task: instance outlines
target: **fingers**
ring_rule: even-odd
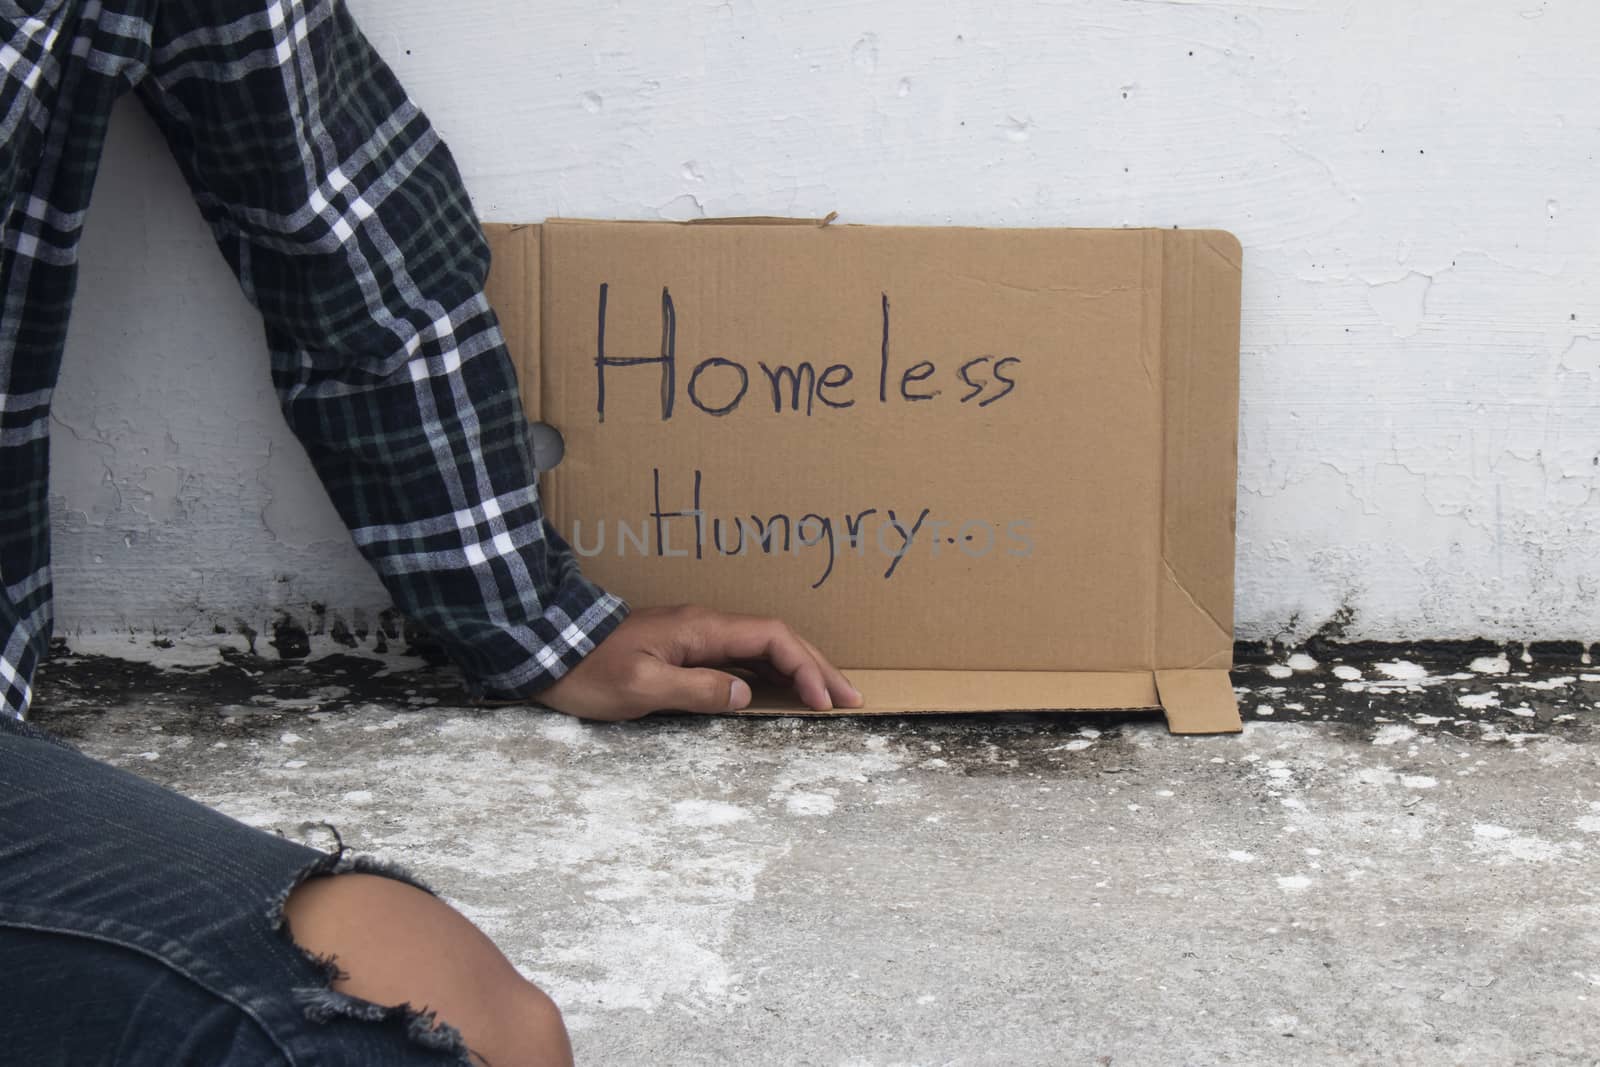
[[[719,613],[701,618],[694,650],[694,662],[722,662],[732,659],[764,658],[786,676],[803,702],[815,711],[831,710],[833,706],[822,671],[811,652],[787,626],[775,620]]]
[[[743,679],[726,672],[707,668],[679,667],[657,660],[651,660],[652,665],[642,670],[637,682],[641,691],[649,693],[647,710],[677,710],[709,714],[715,714],[741,710],[749,705],[751,698],[750,686]]]
[[[798,638],[811,653],[821,669],[835,705],[848,708],[860,708],[864,702],[862,695],[841,671],[832,665],[815,646],[802,636]]]
[[[838,671],[812,646],[780,621],[747,616],[718,613],[696,614],[685,628],[682,661],[691,666],[760,658],[768,662],[785,676],[806,706],[819,711],[831,710],[834,706],[859,707],[861,696]]]
[[[753,659],[733,662],[729,665],[754,676],[762,682],[770,685],[788,688],[790,679],[764,659]]]

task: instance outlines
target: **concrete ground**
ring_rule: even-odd
[[[752,720],[661,717],[624,725],[591,725],[531,709],[465,708],[450,671],[346,650],[300,663],[217,649],[78,644],[47,667],[35,718],[95,755],[169,785],[256,826],[326,845],[330,823],[352,847],[407,863],[487,931],[563,1005],[581,1064],[816,1064],[820,1065],[1297,1063],[1598,1064],[1600,1060],[1600,675],[1583,648],[1314,648],[1312,653],[1253,652],[1233,676],[1250,722],[1242,737],[1175,738],[1148,715],[1054,715]],[[137,662],[84,654],[97,646]]]

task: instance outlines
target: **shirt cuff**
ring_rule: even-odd
[[[626,602],[584,579],[570,576],[556,595],[546,601],[542,614],[524,626],[505,627],[474,642],[473,663],[465,664],[468,689],[476,699],[487,701],[517,701],[529,699],[564,676],[617,628],[629,612]]]

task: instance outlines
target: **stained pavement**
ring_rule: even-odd
[[[1243,736],[1181,739],[1142,713],[747,720],[664,715],[631,724],[586,724],[534,709],[467,707],[451,670],[320,634],[282,649],[229,637],[159,647],[139,638],[67,641],[42,675],[35,719],[85,749],[268,830],[326,846],[331,825],[350,846],[407,863],[479,924],[564,1006],[580,1062],[614,1064],[923,1064],[1416,1063],[1600,1063],[1600,667],[1581,645],[1243,647],[1234,677],[1248,726]]]

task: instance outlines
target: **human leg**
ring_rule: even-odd
[[[126,772],[90,759],[8,719],[0,729],[0,974],[29,974],[32,980],[8,987],[7,1051],[29,1050],[18,1062],[233,1063],[217,1049],[267,1050],[275,1058],[243,1057],[243,1062],[378,1064],[562,1063],[558,1018],[467,921],[393,869],[343,853],[323,854],[249,827]],[[553,1049],[542,1061],[528,1050]]]
[[[568,1067],[572,1062],[570,1044],[558,1008],[542,990],[522,978],[488,938],[461,915],[431,895],[403,882],[369,875],[349,874],[307,881],[290,896],[284,911],[297,944],[335,963],[341,975],[332,985],[337,992],[380,1004],[407,1002],[431,1009],[462,1032],[469,1047],[494,1067]]]

